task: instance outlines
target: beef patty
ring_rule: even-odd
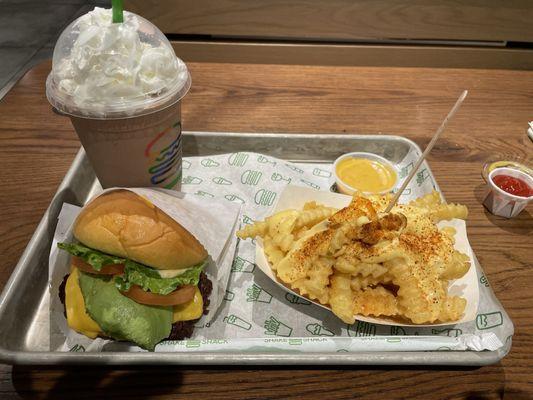
[[[194,329],[194,325],[197,323],[199,319],[187,321],[179,321],[172,324],[171,332],[167,340],[182,340],[191,337]],[[203,313],[205,316],[208,312],[208,307],[210,302],[209,297],[212,291],[212,283],[203,271],[200,275],[198,286],[203,299]],[[65,305],[65,290],[66,282],[69,276],[67,273],[59,287],[59,297],[62,304]],[[63,311],[66,317],[66,310]]]

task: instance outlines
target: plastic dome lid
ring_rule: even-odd
[[[54,49],[52,70],[47,79],[46,86],[46,95],[51,104],[63,113],[80,117],[97,118],[121,118],[142,115],[157,111],[180,100],[189,90],[191,83],[189,72],[184,62],[177,58],[171,45],[162,32],[149,21],[133,13],[124,11],[124,23],[112,23],[112,9],[96,8],[70,24],[60,36]]]

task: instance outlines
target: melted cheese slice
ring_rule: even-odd
[[[201,317],[203,313],[203,301],[201,293],[198,287],[196,287],[194,297],[189,302],[179,305],[174,306],[173,313],[173,323],[179,321],[187,321],[196,319]]]
[[[99,334],[103,334],[103,332],[97,323],[87,314],[83,297],[79,283],[79,273],[78,268],[73,267],[66,283],[65,290],[65,305],[67,317],[67,322],[70,328],[91,338],[96,338]]]

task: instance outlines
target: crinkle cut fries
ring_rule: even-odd
[[[434,192],[408,203],[395,206],[390,213],[383,213],[391,196],[354,197],[348,206],[339,210],[321,205],[313,201],[306,203],[301,210],[290,209],[281,211],[265,219],[246,226],[236,234],[242,239],[259,237],[263,239],[265,253],[272,268],[282,282],[302,295],[329,306],[335,315],[348,324],[354,323],[356,315],[405,319],[415,324],[457,321],[464,312],[466,300],[457,296],[448,296],[448,281],[463,277],[471,266],[468,256],[454,249],[455,230],[450,227],[439,229],[436,222],[455,218],[466,219],[468,211],[465,205],[443,203],[438,192]]]

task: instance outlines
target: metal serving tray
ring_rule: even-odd
[[[47,279],[49,253],[58,215],[63,203],[83,205],[100,187],[93,170],[82,147],[77,155],[5,287],[0,299],[0,362],[12,364],[227,364],[257,365],[274,364],[282,365],[291,364],[410,365],[464,365],[477,366],[495,363],[505,356],[511,347],[509,342],[505,348],[491,352],[454,351],[442,352],[372,352],[348,353],[302,353],[294,354],[275,352],[240,353],[222,352],[171,353],[121,352],[82,353],[78,352],[49,352],[49,321]],[[393,161],[400,161],[410,150],[421,151],[415,143],[402,137],[381,135],[267,134],[193,132],[184,132],[184,156],[211,155],[239,151],[253,151],[300,163],[330,163],[341,154],[348,151],[370,151],[381,155]]]

